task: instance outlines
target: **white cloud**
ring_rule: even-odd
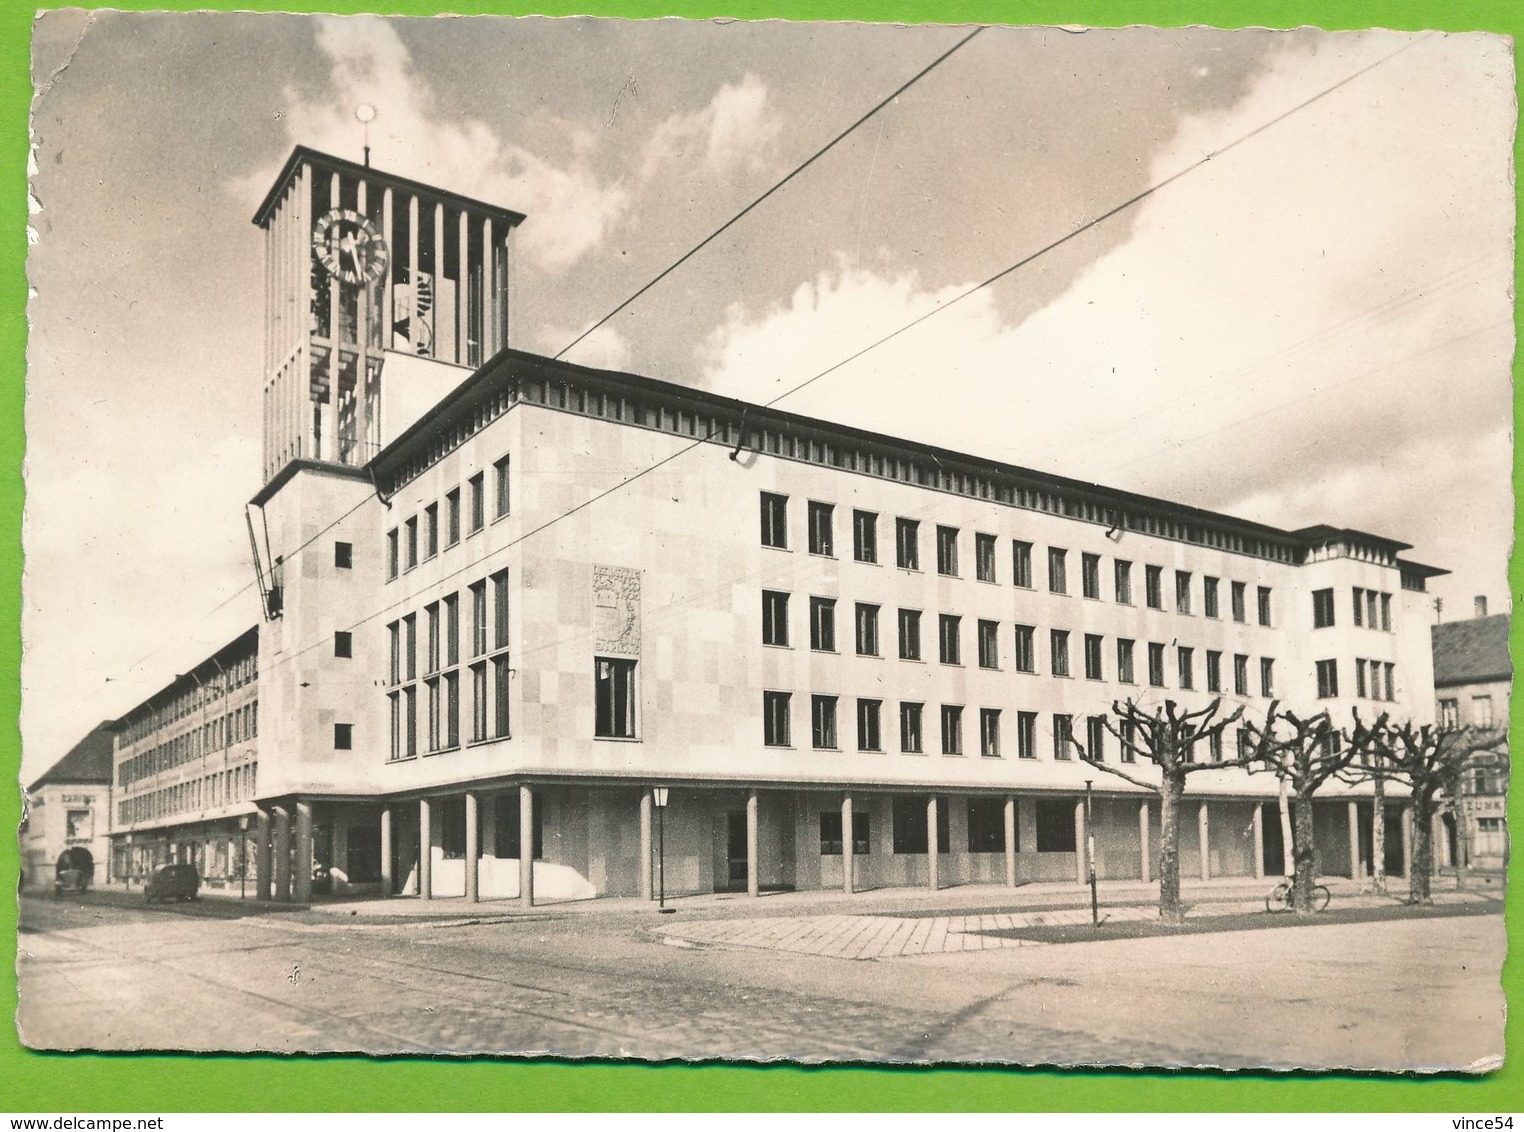
[[[672,115],[659,125],[645,148],[640,177],[649,181],[663,163],[682,158],[692,160],[696,151],[702,150],[702,162],[708,171],[723,176],[739,169],[754,173],[769,167],[781,124],[769,105],[767,86],[758,76],[748,73],[737,83],[723,84],[704,108],[693,113]]]
[[[611,326],[604,325],[592,332],[566,354],[565,360],[577,364],[597,368],[624,371],[628,371],[631,364],[631,348],[627,339]],[[537,333],[537,349],[546,356],[554,356],[576,338],[580,331],[558,326],[546,326]]]
[[[530,218],[520,230],[517,249],[538,267],[560,271],[598,248],[629,207],[631,196],[618,180],[606,184],[591,167],[597,138],[584,131],[570,138],[572,152],[568,164],[560,165],[502,139],[483,121],[442,113],[426,80],[416,72],[408,51],[392,22],[373,16],[319,18],[317,40],[330,65],[329,86],[316,100],[304,100],[294,91],[286,92],[290,105],[283,119],[290,141],[358,159],[363,134],[353,112],[364,103],[377,108],[370,130],[373,164],[389,172],[436,184],[526,213]],[[274,165],[237,182],[234,189],[250,199],[259,199],[278,171]]]

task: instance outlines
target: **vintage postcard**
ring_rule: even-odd
[[[52,11],[35,19],[27,481],[18,1033],[36,1049],[262,1051],[1483,1072],[1502,1063],[1512,455],[1514,54],[1508,39],[1482,34],[146,13]]]

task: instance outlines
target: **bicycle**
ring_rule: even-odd
[[[1291,910],[1294,906],[1295,894],[1294,888],[1295,876],[1288,876],[1272,890],[1265,900],[1266,911],[1272,913]],[[1310,910],[1318,913],[1326,908],[1330,901],[1330,891],[1322,884],[1313,884]]]

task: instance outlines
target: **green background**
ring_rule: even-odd
[[[1407,1077],[981,1069],[684,1065],[411,1059],[224,1057],[36,1054],[19,1046],[10,1024],[0,1038],[0,1112],[93,1112],[387,1110],[876,1110],[1227,1111],[1295,1110],[1493,1112],[1524,1109],[1524,1072],[1517,1055],[1524,1021],[1514,1009],[1506,1027],[1511,1063],[1487,1077]],[[1515,0],[1430,0],[1424,4],[1343,0],[1046,0],[1024,3],[969,0],[603,0],[507,7],[462,0],[388,0],[384,3],[148,3],[118,0],[111,6],[124,9],[276,8],[286,11],[395,14],[478,13],[866,20],[886,22],[1242,26],[1488,30],[1516,36],[1524,26],[1524,5]],[[32,7],[18,0],[0,0],[0,422],[0,635],[0,749],[8,778],[19,764],[20,589],[25,325],[26,173],[30,87],[28,49]],[[14,830],[21,816],[18,791],[0,788],[0,827]],[[8,885],[17,874],[17,844],[8,832],[0,837],[0,874]],[[1524,964],[1514,952],[1504,967],[1504,984],[1516,1004]],[[15,941],[15,905],[0,899],[0,940]],[[0,1008],[9,1019],[17,1005],[13,978],[0,989]],[[1517,899],[1510,901],[1507,919],[1511,939],[1524,923]],[[1510,802],[1510,825],[1524,830],[1524,804]],[[1521,567],[1511,563],[1510,582],[1517,594]]]

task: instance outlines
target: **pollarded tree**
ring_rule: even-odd
[[[1258,765],[1276,775],[1295,798],[1292,814],[1292,836],[1294,881],[1292,907],[1298,913],[1312,912],[1312,892],[1315,880],[1315,837],[1313,797],[1331,779],[1344,777],[1359,753],[1354,743],[1345,743],[1338,728],[1333,725],[1327,710],[1305,718],[1291,712],[1269,715],[1263,727],[1247,724]]]
[[[1412,858],[1409,863],[1410,903],[1432,904],[1431,877],[1433,866],[1432,825],[1441,791],[1453,799],[1460,798],[1460,784],[1465,772],[1483,756],[1497,752],[1507,741],[1506,729],[1465,726],[1417,725],[1409,721],[1393,726],[1384,716],[1368,726],[1355,713],[1354,731],[1363,747],[1374,755],[1369,764],[1351,768],[1351,775],[1364,779],[1377,775],[1408,787],[1412,808]]]
[[[1212,748],[1220,753],[1223,734],[1243,717],[1242,706],[1221,719],[1222,700],[1217,697],[1200,710],[1184,710],[1172,700],[1149,710],[1130,699],[1125,704],[1114,702],[1105,726],[1134,761],[1150,763],[1160,770],[1159,782],[1152,782],[1115,763],[1103,761],[1077,743],[1082,761],[1160,796],[1161,831],[1159,851],[1160,917],[1168,922],[1181,923],[1179,840],[1180,806],[1189,774],[1196,772],[1246,766],[1256,758],[1254,750],[1242,751],[1232,760],[1217,760],[1197,754]],[[1269,716],[1273,719],[1277,707],[1272,703]]]

